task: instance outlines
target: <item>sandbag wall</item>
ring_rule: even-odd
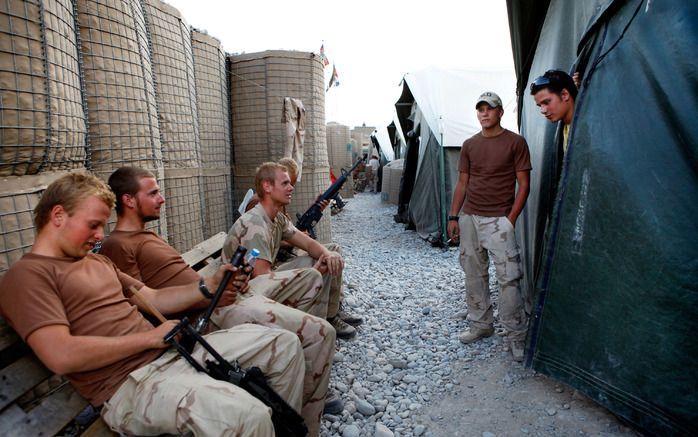
[[[178,10],[158,0],[145,0],[143,4],[146,25],[150,39],[151,54],[164,172],[164,190],[167,201],[168,219],[168,242],[180,252],[186,251],[204,239],[204,203],[201,191],[201,163],[194,67],[190,29]]]
[[[263,162],[282,159],[286,140],[286,127],[283,121],[285,97],[300,99],[305,109],[305,130],[301,179],[297,184],[289,211],[292,217],[305,211],[319,195],[330,185],[325,123],[324,65],[317,55],[312,53],[291,51],[267,51],[258,53],[230,56],[230,83],[233,151],[235,159],[234,184],[237,198],[241,199],[246,191],[254,186],[255,169]],[[319,222],[316,230],[319,242],[327,242],[331,240],[329,208],[325,212],[326,217]]]
[[[352,151],[351,132],[349,127],[335,122],[331,122],[326,125],[327,139],[327,145],[329,164],[334,174],[338,179],[341,175],[341,169],[349,170],[352,165]],[[343,198],[350,198],[354,196],[353,187],[353,178],[350,174],[340,193]]]
[[[32,211],[46,185],[66,171],[84,167],[86,124],[82,101],[78,61],[79,53],[76,37],[73,3],[69,0],[35,1],[5,1],[0,4],[0,174],[2,178],[0,186],[0,276],[34,243]]]
[[[149,170],[155,174],[161,185],[165,185],[153,74],[144,12],[140,0],[76,0],[76,6],[84,81],[84,96],[89,128],[86,166],[104,180],[116,169],[122,166],[138,166]],[[170,207],[162,211],[160,221],[147,224],[149,228],[167,238],[167,225],[166,214]],[[110,228],[115,221],[114,213],[110,221]]]
[[[205,223],[205,239],[221,231],[227,232],[232,225],[234,199],[232,195],[231,160],[228,89],[226,73],[226,57],[219,40],[197,30],[192,30],[191,34],[200,136],[203,198],[205,203],[204,217]]]

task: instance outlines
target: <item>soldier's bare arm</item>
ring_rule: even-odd
[[[177,321],[168,321],[150,331],[118,337],[84,336],[75,336],[71,334],[68,325],[50,325],[37,329],[28,336],[27,342],[42,362],[52,371],[60,375],[101,368],[120,360],[148,349],[160,349],[168,346],[163,340],[164,335],[176,326]]]

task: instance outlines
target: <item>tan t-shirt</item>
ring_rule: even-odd
[[[116,337],[152,330],[152,326],[126,298],[124,292],[131,285],[141,289],[143,284],[118,270],[109,259],[101,255],[89,254],[83,259],[49,257],[29,253],[13,264],[0,283],[0,313],[25,341],[29,335],[39,328],[54,325],[67,325],[73,336],[93,336]],[[65,375],[77,391],[97,407],[110,398],[130,373],[155,359],[163,351],[154,349],[136,354],[99,369]]]
[[[121,271],[141,281],[149,287],[156,289],[173,286],[192,284],[200,279],[200,275],[187,264],[178,252],[154,232],[145,230],[133,231],[120,231],[114,230],[101,246],[100,253],[110,258]]]
[[[466,198],[462,211],[467,214],[472,214],[490,217],[499,217],[507,215],[511,210],[515,197],[516,172],[520,171],[531,170],[531,166],[528,145],[523,137],[505,129],[502,133],[494,137],[486,137],[479,133],[473,136],[464,142],[460,153],[459,172],[469,174],[469,181],[466,192]]]

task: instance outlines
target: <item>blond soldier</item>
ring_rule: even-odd
[[[204,279],[185,262],[178,252],[153,232],[145,230],[146,222],[158,219],[165,201],[154,175],[149,171],[135,167],[121,167],[109,177],[109,184],[116,196],[117,225],[103,244],[100,252],[108,257],[124,272],[153,288],[159,288],[199,281],[202,293],[207,297],[211,296]],[[228,328],[245,323],[254,323],[270,327],[285,329],[297,335],[301,341],[304,353],[306,366],[302,414],[310,431],[310,436],[319,433],[319,422],[329,382],[331,361],[334,354],[335,332],[327,321],[266,298],[257,292],[242,294],[234,304],[216,308],[210,320],[219,328]],[[305,274],[304,270],[296,269],[276,280],[269,280],[267,286],[281,289],[295,286],[293,279]],[[321,277],[317,272],[311,286],[318,295],[322,287]],[[265,284],[262,280],[251,286],[255,289]],[[337,397],[329,401],[342,403]],[[198,307],[191,307],[188,312],[196,311]],[[188,314],[193,318],[197,314]]]
[[[289,204],[294,188],[286,168],[278,163],[269,162],[263,164],[258,168],[254,185],[261,202],[240,217],[230,230],[223,249],[224,257],[230,258],[238,244],[247,248],[255,247],[261,252],[253,271],[251,285],[260,280],[266,280],[267,275],[275,275],[283,272],[284,268],[272,270],[282,241],[285,241],[309,254],[308,261],[302,267],[321,272],[324,277],[324,294],[328,305],[327,318],[335,329],[339,338],[349,338],[355,335],[355,329],[343,321],[338,315],[340,293],[338,285],[333,291],[331,284],[340,281],[344,264],[340,254],[328,249],[295,228],[289,219],[283,212],[283,208]],[[280,302],[284,302],[282,297],[273,293],[264,295]],[[302,266],[300,264],[287,266],[291,268]]]
[[[168,321],[155,328],[138,312],[140,303],[129,300],[127,290],[133,286],[162,313],[169,314],[179,312],[204,300],[198,289],[198,282],[155,290],[123,273],[107,258],[90,252],[104,236],[104,228],[114,203],[114,196],[106,185],[94,176],[74,172],[57,180],[46,189],[34,211],[37,234],[32,249],[11,267],[0,282],[0,313],[49,369],[67,378],[80,394],[96,406],[103,405],[102,414],[106,423],[116,432],[132,435],[178,434],[190,432],[197,436],[243,435],[248,436],[274,436],[270,409],[239,387],[217,380],[197,371],[173,351],[167,351],[162,337],[176,325],[177,321]],[[243,367],[259,366],[267,376],[272,387],[296,410],[300,412],[303,394],[301,386],[295,383],[304,373],[303,353],[298,338],[285,330],[253,325],[243,325],[207,335],[207,339],[228,360],[239,360]],[[237,275],[225,299],[230,300],[245,283],[245,275]],[[231,266],[223,266],[208,283],[216,287],[226,270],[236,270]],[[192,355],[203,364],[206,355],[198,346]]]
[[[345,338],[353,337],[356,331],[354,327],[359,325],[364,321],[361,317],[346,311],[343,306],[344,294],[342,288],[342,274],[336,275],[323,274],[323,288],[329,291],[328,318],[332,323],[338,334]],[[283,271],[314,266],[315,260],[306,252],[295,248],[292,244],[282,241],[280,247],[290,251],[296,256],[282,262],[275,262],[275,271]],[[278,162],[287,169],[291,183],[295,187],[298,175],[298,166],[292,158],[282,158]],[[341,254],[341,247],[335,243],[322,244],[327,250]],[[329,201],[324,201],[320,203],[321,211],[329,205]],[[285,205],[281,210],[289,218]]]
[[[454,189],[448,227],[448,235],[454,239],[460,238],[460,262],[466,276],[466,295],[470,328],[459,337],[460,341],[467,344],[492,335],[494,318],[489,295],[489,256],[493,257],[499,288],[499,318],[506,331],[506,337],[515,361],[523,361],[527,321],[520,289],[520,281],[522,277],[521,259],[514,228],[528,196],[531,165],[528,146],[524,138],[502,127],[501,118],[504,114],[500,97],[492,92],[484,92],[477,101],[475,107],[482,130],[463,143],[460,154],[458,183]]]

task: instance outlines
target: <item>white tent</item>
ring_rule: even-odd
[[[458,177],[459,152],[463,141],[479,131],[480,127],[476,114],[475,105],[480,94],[486,91],[493,91],[501,97],[505,111],[501,124],[506,128],[516,132],[516,79],[513,71],[469,71],[431,68],[406,74],[402,80],[403,92],[396,104],[396,112],[407,144],[401,189],[396,219],[414,226],[420,235],[434,243],[444,242],[446,220],[452,196],[452,189]]]

